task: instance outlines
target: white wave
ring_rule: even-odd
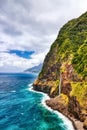
[[[22,115],[24,115],[24,113],[19,113]]]
[[[64,123],[68,128],[66,129],[71,130],[75,130],[72,123],[69,119],[59,112],[50,108],[50,107],[46,105],[45,101],[51,98],[47,95],[45,93],[44,96],[42,100],[42,103],[45,108],[54,113],[58,115],[58,117],[60,117],[64,122]]]
[[[28,90],[34,92],[34,93],[38,93],[44,95],[46,95],[42,92],[34,90],[32,84],[27,85],[29,86]]]
[[[34,84],[31,83],[27,85],[29,86],[30,87]]]
[[[67,128],[68,126],[67,130],[75,130],[71,121],[61,113],[57,111],[52,109],[48,106],[47,106],[45,101],[50,99],[50,97],[46,94],[42,92],[40,92],[33,90],[33,88],[32,84],[29,84],[29,86],[28,90],[33,92],[36,93],[42,94],[43,96],[41,104],[47,109],[52,112],[58,115],[58,117],[60,117],[64,122],[64,126],[65,124]]]
[[[17,90],[12,90],[11,93],[15,93],[16,91]]]

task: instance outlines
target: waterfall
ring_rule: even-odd
[[[60,78],[59,87],[59,91],[58,95],[62,94],[61,93],[61,90],[62,78],[60,73]]]

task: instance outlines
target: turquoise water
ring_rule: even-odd
[[[30,84],[34,81],[37,75],[31,74],[0,74],[0,130],[70,130],[66,124],[65,124],[63,119],[61,118],[56,114],[52,111],[50,111],[43,106],[42,104],[43,94],[39,93],[36,93],[28,90],[32,86],[28,84]]]

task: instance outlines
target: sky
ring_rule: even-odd
[[[79,17],[79,16],[87,11],[87,0],[0,0],[0,72],[19,72],[38,65],[44,61],[45,56],[49,50],[51,45],[55,40],[61,27],[71,19]]]

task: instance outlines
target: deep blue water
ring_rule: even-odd
[[[64,121],[53,112],[50,111],[43,106],[41,102],[43,97],[43,95],[39,93],[35,93],[31,91],[29,91],[29,84],[31,84],[35,79],[37,75],[31,74],[0,74],[0,130],[69,130],[65,124],[64,125]]]

